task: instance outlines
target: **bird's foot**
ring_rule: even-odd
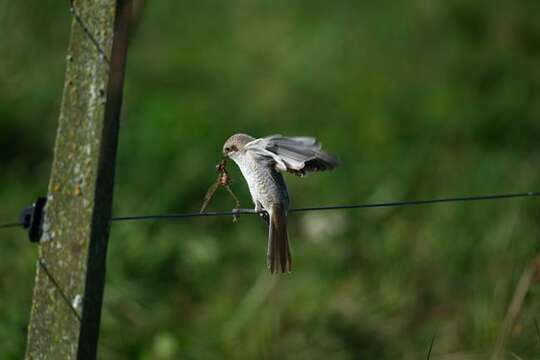
[[[239,216],[242,214],[253,214],[257,213],[257,211],[253,209],[234,208],[232,211],[233,215],[233,222],[238,222]]]
[[[263,211],[258,212],[259,216],[264,220],[267,225],[269,225],[269,216],[268,212],[267,212],[263,210]]]

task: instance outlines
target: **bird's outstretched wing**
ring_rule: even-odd
[[[321,171],[330,170],[336,167],[339,163],[335,157],[321,150],[321,145],[315,138],[309,137],[284,137],[281,135],[274,135],[267,137],[254,140],[247,144],[244,149],[260,160],[263,159],[267,161],[279,171],[287,171],[302,176],[311,171]]]

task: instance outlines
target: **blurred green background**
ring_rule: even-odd
[[[261,137],[275,133],[316,136],[344,165],[335,171],[303,178],[287,177],[293,207],[539,190],[540,126],[540,1],[471,1],[459,0],[329,1],[201,0],[197,1],[135,1],[140,11],[129,53],[113,212],[118,215],[197,211],[206,190],[215,177],[214,168],[225,138],[238,131]],[[432,336],[436,335],[432,359],[485,359],[492,355],[504,326],[503,321],[521,274],[540,251],[540,207],[537,198],[428,206],[291,214],[289,227],[295,261],[292,275],[270,277],[265,268],[266,228],[258,218],[245,216],[235,225],[227,218],[188,219],[164,222],[114,223],[111,232],[106,290],[99,353],[99,359],[425,359]],[[46,192],[63,83],[66,51],[71,21],[67,1],[0,1],[0,223],[14,220],[21,208]],[[20,359],[24,353],[37,251],[21,230],[0,231],[0,352],[2,359]],[[535,316],[540,321],[540,284],[533,282],[505,341],[507,358],[539,358],[540,340],[533,325]],[[251,206],[249,194],[238,170],[232,166],[233,187],[246,207]],[[210,209],[227,211],[234,205],[225,192],[219,192]]]

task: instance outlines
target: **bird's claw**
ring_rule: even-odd
[[[266,211],[262,211],[255,209],[249,209],[236,207],[232,209],[233,217],[233,222],[237,222],[240,215],[243,214],[257,214],[262,217],[266,219],[268,218],[268,215]]]

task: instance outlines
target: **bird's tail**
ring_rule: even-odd
[[[267,265],[271,273],[282,272],[282,273],[291,272],[292,266],[292,259],[289,244],[287,230],[287,225],[286,210],[282,204],[273,205],[273,206],[270,212],[268,248],[267,253]]]

